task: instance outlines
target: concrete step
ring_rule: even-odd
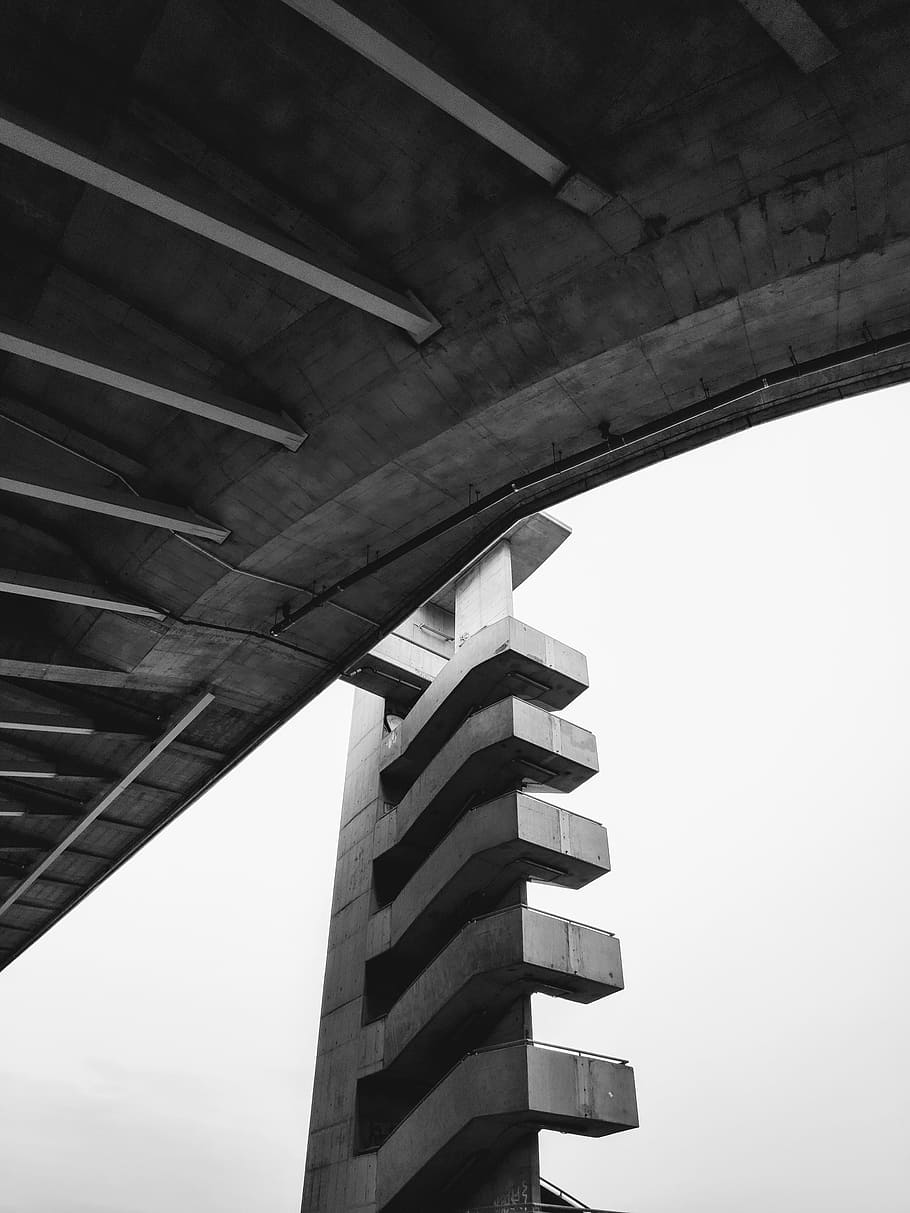
[[[388,874],[393,896],[465,809],[511,790],[529,786],[569,792],[596,773],[598,768],[594,734],[513,697],[483,709],[467,719],[431,760],[399,803],[377,821],[374,853],[377,858],[377,877],[380,887]]]
[[[426,1074],[435,1067],[445,1068],[470,1046],[462,1040],[467,1029],[476,1044],[484,1027],[496,1021],[520,995],[543,991],[581,1003],[593,1002],[623,988],[620,942],[610,933],[527,907],[514,906],[469,922],[403,991],[383,1021],[383,1067],[403,1076]]]
[[[377,1202],[380,1213],[401,1213],[423,1199],[432,1208],[456,1176],[461,1184],[490,1166],[490,1153],[502,1150],[509,1137],[544,1128],[598,1137],[636,1127],[638,1120],[633,1069],[624,1064],[595,1056],[564,1052],[525,1041],[473,1053],[459,1062],[393,1131],[376,1153]]]
[[[383,739],[379,764],[387,787],[397,795],[403,794],[430,760],[470,712],[512,696],[550,710],[564,708],[588,687],[587,664],[583,654],[510,617],[495,622],[469,638],[448,662],[397,728]]]
[[[610,870],[606,829],[598,823],[550,803],[519,792],[512,792],[468,811],[434,849],[396,897],[371,917],[367,940],[368,959],[390,950],[416,965],[433,955],[462,924],[495,908],[505,893],[520,879],[530,879],[578,889]]]

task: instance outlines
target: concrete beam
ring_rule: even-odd
[[[20,850],[24,851],[47,850],[50,844],[47,838],[39,834],[16,827],[11,827],[0,823],[0,848],[7,850]]]
[[[4,778],[27,779],[52,779],[57,777],[58,772],[54,764],[37,758],[22,757],[12,754],[0,754],[0,777]]]
[[[14,737],[6,735],[0,744],[0,778],[7,779],[77,780],[81,782],[108,783],[113,776],[111,772],[46,748],[39,739],[28,737]]]
[[[334,0],[283,0],[286,4],[385,72],[547,182],[560,200],[582,213],[594,214],[608,202],[611,196],[596,183],[572,170],[571,166],[543,142],[527,132],[480,97],[429,67]]]
[[[97,798],[88,811],[57,845],[0,905],[0,916],[45,873],[48,869],[119,797],[168,747],[183,732],[214,702],[215,696],[210,692],[205,692],[185,711],[112,788]]]
[[[177,693],[190,690],[193,684],[191,678],[174,675],[148,673],[136,673],[112,669],[108,667],[88,665],[72,665],[42,660],[30,660],[0,656],[0,676],[7,678],[25,679],[65,685],[110,688],[154,692]]]
[[[42,408],[19,398],[4,394],[0,396],[0,421],[21,430],[83,463],[87,462],[110,470],[112,474],[129,477],[141,482],[148,474],[148,468],[124,452],[97,437],[79,430],[68,420],[63,420],[42,403]]]
[[[342,675],[343,679],[362,689],[384,697],[391,712],[405,714],[443,669],[453,650],[453,643],[446,631],[448,616],[436,608],[425,605],[403,622],[397,630],[387,636]]]
[[[128,393],[280,444],[293,451],[300,447],[307,435],[290,419],[235,399],[208,392],[191,395],[172,386],[137,376],[125,367],[90,360],[56,342],[52,343],[26,327],[4,318],[0,327],[0,350]]]
[[[58,578],[0,568],[0,593],[22,596],[153,618],[157,620],[164,620],[168,615],[161,610],[111,596],[100,587]]]
[[[569,165],[541,143],[520,130],[515,124],[496,112],[491,106],[444,77],[388,39],[334,0],[283,0],[290,7],[440,109],[554,186],[569,172]]]
[[[512,588],[517,589],[547,561],[571,535],[571,528],[545,512],[537,512],[522,519],[510,527],[486,549],[475,557],[469,566],[461,571],[444,586],[432,596],[430,602],[454,614],[455,608],[455,587],[475,563],[479,562],[491,551],[501,543],[508,542],[511,558]]]
[[[43,732],[84,734],[105,733],[129,736],[149,736],[157,718],[153,711],[137,709],[134,705],[124,706],[116,701],[94,697],[54,694],[47,688],[40,692],[24,687],[12,680],[5,680],[0,676],[0,729]]]
[[[376,283],[344,267],[327,262],[290,240],[275,236],[267,240],[235,222],[229,224],[144,180],[121,173],[113,162],[100,151],[64,137],[6,106],[0,112],[0,142],[13,150],[202,237],[407,331],[419,343],[440,329],[440,323],[417,300]]]
[[[79,509],[129,521],[208,539],[220,544],[231,534],[228,529],[202,519],[191,511],[125,493],[86,488],[78,489],[59,482],[54,483],[30,473],[22,472],[10,473],[10,469],[0,469],[0,491],[6,492],[71,508]]]
[[[58,734],[89,735],[98,731],[90,718],[77,715],[60,715],[52,713],[22,711],[0,705],[0,731],[27,732],[42,732]]]
[[[804,73],[810,73],[839,55],[840,51],[808,14],[798,0],[739,0],[742,5]]]
[[[0,781],[0,811],[18,814],[34,814],[38,816],[73,818],[84,812],[84,800],[64,795],[47,783],[35,784],[22,784],[6,781]]]

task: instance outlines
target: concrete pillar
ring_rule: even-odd
[[[378,759],[384,729],[385,701],[360,689],[355,693],[344,789],[318,1043],[302,1209],[309,1213],[375,1213],[375,1165],[371,1154],[357,1155],[357,1080],[363,1052],[363,1017],[367,927],[372,907],[372,842],[375,823],[382,806]]]
[[[606,1132],[632,1127],[634,1100],[621,1116],[591,1115],[583,1093],[559,1106],[561,1088],[532,1095],[530,1072],[521,1060],[532,1034],[531,991],[540,988],[590,1000],[620,988],[622,979],[603,981],[581,951],[568,960],[562,940],[576,937],[568,925],[535,936],[535,950],[509,933],[523,916],[528,878],[546,870],[547,878],[574,888],[605,871],[606,835],[591,851],[591,833],[561,827],[573,815],[523,796],[526,818],[561,824],[516,847],[485,832],[490,800],[516,790],[539,772],[545,790],[570,788],[597,770],[596,750],[590,734],[549,717],[541,703],[561,707],[586,686],[583,656],[512,621],[513,550],[503,540],[348,674],[361,687],[355,697],[344,791],[304,1189],[303,1213],[448,1213],[501,1206],[528,1213],[541,1201],[537,1132],[542,1125]],[[475,1083],[505,1064],[516,1088],[505,1105],[494,1080]],[[451,987],[428,975],[445,950]],[[473,1077],[467,1092],[460,1084],[467,1064]],[[575,754],[576,733],[587,748]]]
[[[460,646],[466,639],[488,625],[513,614],[513,576],[510,544],[505,540],[500,542],[476,561],[455,583],[455,628],[456,648]]]

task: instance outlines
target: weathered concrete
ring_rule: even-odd
[[[370,920],[366,955],[371,958],[392,948],[410,954],[431,954],[460,923],[488,911],[519,879],[534,879],[577,889],[609,871],[609,856],[606,830],[598,823],[522,793],[513,792],[468,811],[435,848],[393,901],[377,910]]]
[[[355,697],[341,823],[315,1073],[303,1205],[304,1213],[334,1213],[343,1210],[375,1210],[375,1160],[371,1155],[355,1156],[356,1119],[356,1077],[364,1060],[361,1026],[364,1016],[365,940],[371,902],[371,836],[379,796],[378,743],[383,731],[384,701],[380,698],[359,690]]]
[[[548,1128],[599,1137],[638,1126],[633,1072],[629,1067],[586,1055],[555,1052],[522,1042],[470,1055],[458,1064],[405,1120],[378,1151],[377,1190],[380,1207],[394,1213],[400,1208],[416,1208],[415,1201],[431,1199],[468,1159],[500,1149],[520,1131]]]
[[[421,772],[403,798],[377,822],[375,852],[385,865],[410,862],[409,856],[425,856],[470,801],[479,802],[521,785],[545,786],[553,791],[570,791],[598,772],[596,741],[590,732],[512,697],[475,713],[459,728]]]
[[[587,664],[583,654],[510,617],[485,624],[462,643],[399,727],[384,738],[380,763],[386,785],[405,791],[422,768],[470,712],[511,696],[519,696],[523,701],[551,710],[564,708],[588,687]]]
[[[455,637],[459,645],[483,628],[512,615],[513,611],[511,556],[508,541],[503,541],[472,564],[468,570],[456,583]]]
[[[390,711],[403,716],[430,680],[394,683],[396,663],[360,663],[384,635],[521,517],[564,497],[775,417],[908,377],[910,242],[910,10],[889,0],[692,0],[686,3],[544,5],[512,0],[463,5],[345,0],[357,18],[487,103],[573,170],[558,190],[278,0],[246,7],[203,0],[139,0],[129,3],[6,0],[0,58],[6,103],[126,176],[182,198],[200,214],[408,298],[411,290],[443,326],[418,348],[398,327],[12,150],[0,147],[0,328],[119,375],[102,381],[13,352],[0,365],[0,451],[41,483],[68,482],[83,501],[126,491],[232,532],[217,554],[136,519],[94,515],[58,502],[0,493],[0,547],[14,572],[109,589],[117,601],[147,603],[160,618],[125,618],[83,603],[0,597],[0,675],[71,689],[77,711],[102,689],[112,705],[170,714],[205,684],[219,697],[190,740],[220,754],[208,767],[177,754],[162,760],[160,796],[134,788],[121,799],[117,843],[101,822],[90,830],[110,862],[69,862],[70,894],[43,880],[49,911],[0,934],[2,966],[276,726],[343,671],[390,696]],[[220,400],[268,423],[254,434],[172,406]],[[269,629],[343,578],[348,586],[277,639]],[[112,769],[129,762],[128,748],[101,738],[86,751]],[[124,389],[130,383],[175,392],[150,400]],[[0,875],[0,896],[16,887],[17,875]]]
[[[619,940],[606,932],[516,905],[468,923],[405,989],[382,1020],[382,1067],[394,1073],[432,1075],[454,1052],[457,1058],[478,1042],[519,994],[544,990],[586,1004],[623,988]]]
[[[532,1043],[531,995],[538,991],[587,1003],[623,988],[619,942],[610,933],[527,907],[527,880],[539,878],[577,888],[610,869],[604,827],[521,791],[529,780],[568,790],[597,771],[596,745],[589,732],[554,717],[539,704],[564,704],[588,685],[585,658],[512,619],[512,552],[508,538],[481,555],[454,583],[454,646],[446,665],[400,716],[386,697],[368,709],[360,691],[352,734],[326,976],[304,1200],[305,1213],[420,1213],[429,1197],[445,1213],[509,1202],[531,1208],[541,1195],[536,1130],[547,1123],[600,1134],[631,1126],[634,1119],[634,1081],[629,1070],[616,1079],[626,1093],[617,1118],[595,1099],[598,1076],[575,1058],[553,1061]],[[426,663],[420,644],[425,612],[399,628],[397,674],[410,677]],[[567,1105],[560,1084],[568,1066],[582,1083],[573,1106]],[[508,681],[536,703],[514,696],[488,704]],[[483,1083],[500,1068],[504,1082],[491,1097]],[[433,629],[441,644],[451,645],[447,625]],[[558,524],[541,519],[541,531],[558,536]],[[332,1089],[346,1087],[343,1101]]]

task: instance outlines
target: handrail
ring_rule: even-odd
[[[586,1204],[575,1202],[570,1207],[564,1204],[558,1205],[542,1202],[525,1202],[518,1205],[511,1205],[507,1206],[509,1213],[566,1213],[567,1208],[575,1210],[579,1213],[619,1213],[619,1211],[602,1209]],[[504,1207],[500,1205],[487,1205],[477,1206],[473,1205],[463,1209],[461,1213],[502,1213]],[[557,1190],[555,1185],[548,1183],[547,1186]]]
[[[581,1201],[553,1182],[541,1176],[539,1178],[540,1184],[545,1186],[564,1200],[570,1202],[572,1206],[584,1211],[587,1213],[591,1213]]]
[[[541,1202],[525,1202],[521,1204],[508,1206],[510,1213],[565,1213],[566,1205],[557,1205]],[[486,1205],[478,1206],[472,1205],[463,1209],[461,1213],[502,1213],[503,1205]],[[586,1204],[576,1203],[568,1208],[577,1210],[577,1213],[619,1213],[619,1211],[602,1209]],[[555,1189],[555,1185],[549,1184],[547,1185]]]
[[[518,1045],[527,1045],[589,1059],[606,1061],[623,1066],[629,1066],[629,1059],[622,1059],[610,1055],[600,1054],[542,1041],[531,1038],[517,1038],[510,1041],[480,1047],[466,1054],[467,1057],[511,1047]]]
[[[600,927],[567,918],[561,915],[531,906],[523,904],[504,907],[473,918],[466,922],[465,926],[488,919],[515,909],[519,909],[557,920],[568,925],[576,926],[605,935],[611,938],[616,938],[615,933]]]

